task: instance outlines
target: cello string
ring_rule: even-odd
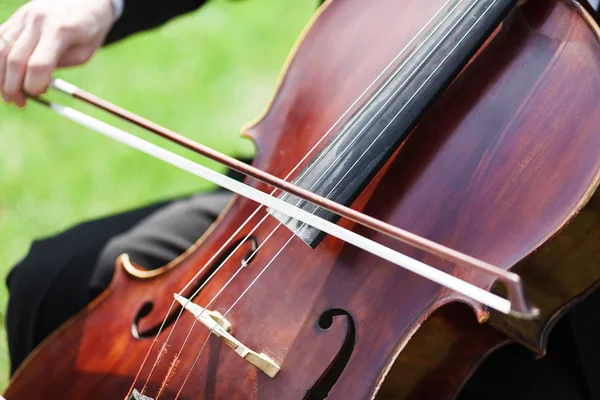
[[[426,28],[426,24],[417,34],[410,43],[406,45],[386,67],[384,71],[378,75],[378,76],[351,106],[346,111],[331,127],[325,134],[309,151],[284,178],[286,181],[299,167],[317,148],[324,140],[342,120],[354,107],[358,102],[377,82],[385,73],[398,59],[422,32]],[[319,154],[317,158],[308,166],[306,170],[302,172],[298,179],[301,179],[315,168],[315,164],[324,157],[323,154]],[[442,10],[452,0],[448,0],[444,5],[428,23],[429,25]],[[185,290],[190,286],[192,281],[199,276],[195,275],[190,282],[182,289]],[[260,205],[251,216],[253,216],[264,206]],[[358,117],[355,116],[348,121],[351,123]],[[370,104],[375,100],[372,97],[366,105]],[[272,195],[278,190],[276,189],[269,194]],[[375,95],[379,94],[382,90],[381,88]],[[309,189],[309,191],[313,189],[315,184]],[[465,0],[460,0],[459,4],[463,2]],[[330,165],[325,172],[329,171]],[[455,6],[452,11],[456,10]],[[347,147],[344,151],[348,151]],[[248,236],[244,239],[247,240]],[[246,224],[249,221],[245,221]]]
[[[407,78],[406,82],[411,78],[428,59],[430,55],[434,52],[439,48],[439,43],[422,62],[416,68],[411,75]],[[443,41],[455,28],[470,11],[474,6],[476,4],[473,4],[464,14],[464,16],[455,23],[455,24],[444,37],[442,40]],[[420,91],[424,85],[424,83],[419,89],[407,103],[400,111],[396,116],[394,119],[394,121],[397,117]],[[188,339],[193,329],[194,325],[192,325],[185,340],[183,345],[178,354],[179,355],[180,355],[183,349],[183,348],[187,342],[187,337]],[[361,132],[368,128],[373,120],[380,114],[381,110],[367,123],[367,127],[366,125]],[[376,140],[380,138],[381,136],[387,129],[391,124],[390,122],[378,136]],[[397,93],[404,87],[406,83],[404,83],[401,87],[398,88],[394,94],[394,95]],[[338,183],[330,192],[327,196],[327,197],[338,187],[339,183],[338,181]],[[219,292],[209,303],[209,305],[212,304],[215,299],[221,292]],[[356,163],[350,168],[352,168],[358,163],[363,156],[362,155]],[[461,4],[459,3],[454,7],[453,11],[454,10]],[[383,105],[382,109],[388,104],[390,100]],[[449,14],[440,25],[451,15]],[[346,171],[348,172],[343,177],[347,176],[350,171]],[[237,271],[234,276],[234,277],[237,276]],[[238,272],[241,271],[241,267],[238,271]],[[348,146],[348,148],[350,147],[352,143]],[[279,226],[279,225],[275,228],[276,230]],[[341,154],[338,158],[338,160],[341,156]],[[320,180],[315,183],[319,183]],[[426,82],[425,83],[430,79],[428,78]],[[432,33],[429,37],[431,37]],[[439,70],[439,65],[438,68]],[[208,305],[207,308],[209,307]]]
[[[179,363],[179,359],[194,328],[198,320],[194,318],[191,328],[190,328],[182,345],[173,360],[165,378],[159,390],[155,400],[159,400],[158,399],[166,387],[166,382],[168,382],[171,375],[175,373],[175,368]],[[263,245],[266,244],[273,235],[277,229],[282,223],[279,224],[268,236],[244,261],[241,266],[233,275],[221,288],[218,293],[214,296],[213,300],[215,300],[229,285],[254,257]],[[206,305],[204,310],[200,313],[199,317],[212,305],[212,301]],[[211,277],[215,275],[218,271],[226,263],[224,262],[214,271]],[[184,305],[178,316],[180,318],[185,309]],[[270,215],[266,214],[261,221],[261,224]],[[186,303],[192,302],[188,298]],[[197,289],[196,294],[201,290]],[[253,229],[257,229],[259,225],[258,225]],[[212,329],[209,333],[212,333]],[[143,391],[146,387],[145,385]]]
[[[390,97],[378,111],[368,122],[356,136],[337,157],[335,162],[328,166],[323,175],[315,182],[311,186],[308,190],[313,190],[321,181],[323,177],[333,166],[334,163],[342,157],[351,149],[352,145],[360,136],[365,130],[369,128],[372,123],[392,99]],[[423,41],[418,47],[397,69],[390,79],[392,79],[400,73],[405,65],[408,63],[438,30],[459,6],[464,0],[460,0],[454,7],[430,34]],[[439,47],[441,43],[434,47],[415,69],[406,79],[400,87],[396,89],[392,97],[406,86],[411,78],[418,72],[421,67],[428,59]],[[237,270],[232,278],[209,302],[201,313],[201,315],[213,304],[216,299],[228,285],[242,270],[244,265]],[[183,343],[175,357],[175,361],[179,358],[196,324],[197,320],[194,320],[189,330]],[[226,259],[214,272],[207,280],[206,283],[225,265]],[[204,285],[186,300],[191,302],[202,289]],[[451,33],[462,19],[462,17],[455,25],[451,27],[448,33],[442,39],[442,41]],[[374,101],[377,96],[384,89],[385,85],[372,97],[370,102]],[[270,237],[281,224],[279,224],[268,237]],[[260,225],[268,215],[268,213],[259,224]],[[173,373],[172,368],[166,373]],[[383,132],[381,132],[376,140],[380,138]],[[298,206],[301,202],[301,200],[294,205]],[[473,6],[465,13],[466,16]],[[251,257],[259,250],[257,248]],[[179,318],[184,309],[182,309],[178,317]],[[310,165],[313,166],[318,163],[315,162]],[[339,185],[339,181],[338,183],[332,191]],[[168,377],[164,380],[168,382]],[[305,172],[306,173],[310,172],[310,170]],[[332,193],[330,192],[327,197]],[[362,155],[359,159],[362,159]],[[300,178],[304,176],[303,174]]]
[[[351,167],[326,196],[328,198],[331,193],[337,188],[340,183],[357,164],[364,155],[389,127],[393,122],[419,93],[422,89],[454,52],[458,46],[462,43],[474,28],[494,5],[498,0],[494,0],[455,45],[445,57],[400,110],[379,134],[367,149]],[[222,321],[241,300],[251,288],[258,280],[281,252],[288,245],[295,235],[294,233],[290,238],[269,262],[259,274],[249,285],[224,314],[215,326],[218,326]],[[211,335],[214,330],[214,327],[209,333],[186,377],[183,384],[185,384],[200,356],[206,346]],[[477,3],[473,3],[471,6],[453,27],[449,30],[452,31],[473,8]],[[212,304],[216,297],[228,286],[229,281],[215,297],[208,304]],[[279,223],[274,229],[271,234],[277,230],[283,223]],[[317,207],[312,213],[316,212],[319,208]],[[442,40],[442,41],[448,36],[449,32]],[[301,227],[306,225],[306,223],[302,223]],[[183,385],[179,392],[183,389]]]
[[[301,179],[310,172],[324,155],[320,153],[316,160],[312,161],[308,169],[301,174],[298,179]],[[446,20],[450,15],[448,15],[442,20],[438,26],[424,41],[415,51],[415,54],[425,43],[437,30]],[[397,70],[391,77],[392,80],[401,70],[415,55],[414,53],[404,61]],[[337,157],[334,163],[338,160],[350,150],[352,145],[356,139],[355,137],[350,143]],[[379,94],[384,90],[383,86],[370,100],[367,104],[367,106],[373,102],[377,96]],[[313,190],[320,182],[322,178],[322,175],[317,181],[312,184],[309,190]],[[202,287],[196,291],[189,300],[193,300],[194,297],[201,291]],[[454,8],[449,12],[452,12],[465,0],[460,0]],[[368,123],[373,122],[376,117],[382,111],[380,110]],[[325,169],[324,174],[325,174],[331,170],[332,164]],[[266,215],[259,223],[257,227],[260,226],[268,215]],[[360,135],[365,130],[369,127],[367,126],[361,130],[358,135]],[[401,53],[395,57],[392,63],[396,61]],[[296,168],[285,177],[286,180]],[[310,152],[314,151],[315,149],[314,145]],[[423,27],[420,32],[421,32],[427,27]],[[403,86],[394,93],[395,95]],[[297,207],[301,202],[296,202]],[[259,206],[256,211],[263,207]],[[248,236],[244,239],[244,240],[248,240]],[[421,63],[417,68],[418,68],[423,64]],[[275,190],[270,194],[272,195],[276,190]],[[305,157],[300,163],[302,163],[306,156]],[[446,4],[450,3],[448,1]],[[387,101],[385,105],[383,106],[387,105]],[[327,136],[329,132],[325,135]],[[353,118],[356,119],[356,116]],[[352,123],[352,120],[349,122]],[[207,279],[210,280],[210,277]]]
[[[192,326],[189,330],[185,339],[179,351],[174,358],[172,364],[170,365],[175,366],[179,363],[179,359],[187,342],[191,335],[193,328],[198,319],[194,318]],[[244,268],[246,263],[243,263],[241,267],[237,270],[221,288],[218,293],[214,297],[215,300]],[[255,250],[251,254],[248,258],[248,262],[250,261],[263,245],[265,245],[274,234],[278,228],[275,228]],[[171,375],[175,372],[174,368],[170,368],[163,382],[168,382]],[[158,400],[160,396],[166,387],[166,384],[162,384],[156,396],[155,400]],[[208,303],[205,309],[200,313],[202,314],[210,307],[212,303]],[[186,304],[190,302],[189,298]],[[282,224],[281,222],[279,226]]]
[[[319,154],[319,155],[315,161],[310,163],[311,164],[306,171],[305,171],[300,175],[298,179],[301,179],[313,169],[314,169],[315,165],[323,156],[323,154]],[[342,152],[336,159],[337,161],[338,159],[349,151],[353,141],[342,151]],[[382,87],[371,99],[367,104],[367,105],[372,103],[377,95],[384,89]],[[319,183],[321,178],[320,178],[308,189],[310,190],[314,189],[318,183]],[[399,68],[400,70],[414,55],[414,54],[406,60]],[[406,48],[407,47],[404,48],[402,52],[397,55],[392,62],[393,63],[397,60],[400,54],[402,54]],[[439,13],[450,1],[447,1],[446,3],[441,10],[437,11],[439,12],[431,19],[433,20]],[[460,0],[459,2],[450,12],[454,11],[458,5],[464,1],[465,0]],[[325,171],[324,173],[327,173],[332,167],[333,166],[328,166]],[[431,36],[431,35],[437,31],[437,27],[436,30],[431,33],[425,40],[428,40]],[[448,15],[438,26],[438,29],[443,23],[448,17]],[[297,167],[297,165],[291,173],[287,175],[285,179],[287,179],[291,174]],[[391,76],[393,77],[398,75],[399,71],[399,70]],[[417,51],[424,45],[422,44],[415,50]],[[313,152],[315,149],[314,145],[313,147],[309,153]],[[300,163],[301,163],[305,160],[307,156],[306,156],[302,159]],[[369,122],[369,123],[373,121],[375,118],[374,116]],[[259,222],[259,225],[263,222],[265,218]],[[364,130],[368,128],[369,127],[365,127],[361,132],[361,134]],[[421,32],[427,27],[423,27],[420,32]],[[388,69],[391,65],[390,63],[386,69]],[[257,211],[263,206],[261,206],[255,211]],[[318,145],[322,140],[322,139],[317,143]],[[199,290],[193,295],[195,296]],[[276,190],[271,193],[271,195],[272,195]],[[396,93],[401,89],[397,89],[399,90],[394,93]],[[329,132],[325,135],[328,136]],[[295,205],[298,206],[299,202]],[[249,239],[248,238],[247,236],[245,240]],[[372,83],[370,87],[374,85]],[[355,117],[352,119],[356,119],[356,115]],[[383,74],[380,74],[380,78],[381,76]],[[412,39],[414,40],[416,37]],[[375,115],[377,116],[379,113]],[[421,66],[417,67],[418,68]]]
[[[448,54],[429,76],[423,84],[417,90],[403,107],[386,126],[383,130],[373,142],[374,143],[393,122],[393,120],[397,118],[408,104],[414,99],[425,85],[435,74],[447,60],[456,49],[475,27],[493,6],[498,0],[494,0],[483,13],[455,45]],[[229,309],[223,316],[219,322],[221,322],[231,310],[241,299],[245,294],[258,279],[255,279]],[[360,159],[360,157],[350,168],[346,173],[328,194],[326,197],[330,195],[349,172],[356,165]],[[279,224],[274,230],[278,229],[281,224]],[[315,209],[312,214],[317,211]],[[306,222],[301,224],[306,225]],[[363,157],[365,153],[360,156]],[[273,261],[272,259],[269,264]]]
[[[194,277],[179,293],[181,296],[190,285],[214,260],[242,229],[259,211],[262,207],[262,204],[250,216],[236,231],[225,243],[209,260]],[[175,329],[184,310],[183,306],[178,314],[171,330],[161,348],[141,391],[141,394],[144,394],[145,390],[152,375],[159,362],[162,358],[161,356],[165,351],[168,343]],[[263,223],[267,216],[265,216],[246,236],[223,261],[219,266],[202,284],[197,290],[196,293],[203,289],[204,287],[210,280],[222,267],[246,242],[252,235],[257,228]],[[167,313],[155,338],[155,342],[158,342],[158,337],[162,331],[171,312],[177,301],[173,301]],[[147,356],[140,367],[140,373],[146,361]],[[134,389],[136,381],[130,390]]]
[[[346,117],[363,98],[379,81],[427,28],[451,2],[453,0],[447,0],[433,16],[416,34],[406,46],[402,49],[373,81],[350,106],[325,134],[309,151],[288,174],[284,179],[288,179],[299,167],[320,145],[331,133],[336,126]],[[253,213],[200,270],[189,282],[182,290],[180,294],[188,288],[203,272],[228,245],[239,232],[256,214],[263,206],[261,204]],[[128,394],[129,395],[132,391],[147,361],[149,355],[158,339],[175,304],[175,301],[173,301],[149,350],[136,376]],[[182,308],[168,337],[163,346],[165,348],[183,311]],[[312,163],[304,174],[309,173],[316,163]],[[156,365],[156,362],[146,381],[146,386]],[[368,101],[367,105],[374,101],[375,96]],[[355,116],[349,120],[350,124],[357,116]],[[441,23],[434,29],[437,31],[441,25]],[[249,236],[247,236],[241,243],[245,242]],[[271,196],[277,191],[273,190]],[[259,225],[265,220],[263,218]],[[459,4],[464,1],[460,0]]]
[[[397,70],[392,76],[393,79],[401,70],[416,54],[426,43],[437,31],[456,9],[464,0],[460,0],[449,12],[438,25],[424,40],[414,52],[399,66]],[[370,125],[382,111],[384,107],[391,101],[391,97],[367,123],[357,135],[337,157],[334,163],[346,154],[350,150],[352,145],[361,133],[368,129]],[[393,93],[392,97],[405,87],[405,86],[412,77],[434,52],[439,48],[440,44],[437,44],[406,79],[406,81]],[[442,39],[442,41],[453,31],[460,22],[468,13],[472,9],[474,5],[472,5],[461,18],[461,19],[452,26],[447,34]],[[329,165],[321,177],[317,181],[313,183],[309,190],[313,190],[320,182],[322,178],[333,166]],[[383,89],[383,87],[370,99],[370,104]],[[436,18],[437,16],[449,2],[449,0],[434,16],[432,20]],[[201,289],[196,291],[192,297],[187,300],[192,301]],[[327,197],[338,187],[339,182],[328,194]],[[385,128],[377,137],[375,141],[379,139],[385,130]],[[298,206],[302,200],[300,200],[294,205]],[[213,298],[209,303],[210,305],[215,299]],[[420,32],[421,32],[427,27],[423,27]],[[311,167],[315,165],[317,163],[312,163]],[[263,218],[259,224],[263,222],[265,218]],[[307,225],[302,222],[302,226]],[[305,174],[311,171],[306,171]],[[314,214],[316,210],[311,213]],[[206,306],[205,309],[209,307],[210,306]],[[397,60],[398,56],[394,59]],[[362,158],[362,154],[359,160]],[[278,225],[275,229],[279,227]]]
[[[323,154],[319,154],[319,155],[315,161],[311,162],[311,163],[306,170],[302,172],[298,179],[302,179],[302,178],[313,170],[318,162],[324,156]],[[286,177],[285,179],[288,179],[293,172],[298,168],[299,164],[303,162],[307,158],[308,154],[307,154]],[[341,156],[341,155],[345,154],[349,151],[353,141],[341,152],[341,154],[336,158],[336,162]],[[374,100],[374,97],[375,97],[384,89],[382,88],[381,88],[367,104],[367,105],[371,104]],[[321,177],[316,182],[312,184],[309,190],[313,190],[320,181]],[[414,55],[414,54],[406,60],[399,68],[402,68]],[[325,169],[324,174],[325,174],[331,170],[332,166],[330,165]],[[310,150],[309,154],[315,150],[317,146],[312,146],[314,147]],[[263,207],[261,204],[255,211],[257,211]],[[350,119],[350,123],[352,123],[357,117],[355,116],[351,121]],[[266,216],[259,223],[259,225],[263,223]],[[365,132],[363,131],[369,127],[365,127],[359,134],[360,136],[360,133]],[[395,62],[397,60],[398,56],[396,56],[394,60],[391,62]],[[198,290],[194,293],[194,297],[200,291]],[[331,132],[331,128],[326,134],[325,136],[326,136]],[[324,137],[317,143],[317,145],[321,143]],[[373,121],[375,118],[374,116],[369,122],[369,123]],[[445,21],[447,17],[440,23],[440,25]],[[396,73],[392,75],[392,77],[397,75],[398,71]],[[272,195],[277,191],[275,190],[270,194]],[[458,4],[463,3],[461,2],[465,0],[460,0]],[[248,240],[248,236],[243,240]],[[455,7],[454,7],[452,11],[453,11],[457,8]],[[295,204],[298,206],[300,202],[299,202]],[[424,27],[420,30],[423,31]],[[431,35],[430,36],[424,40],[427,40]],[[186,289],[189,285],[189,283],[186,287]],[[418,50],[422,45],[417,49],[418,52]],[[450,3],[448,1],[446,4]],[[396,94],[399,90],[395,92]],[[389,68],[389,64],[387,68]],[[387,103],[383,105],[385,106]],[[194,279],[196,278],[195,276]]]

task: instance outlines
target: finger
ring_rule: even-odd
[[[11,43],[15,43],[17,39],[24,29],[25,25],[23,17],[24,15],[24,6],[18,10],[6,21],[0,26],[0,38],[6,39],[4,41],[0,41],[0,93],[3,89],[6,67],[6,60],[12,47]]]
[[[4,86],[6,70],[7,60],[12,48],[10,44],[5,42],[15,42],[21,33],[23,29],[22,24],[11,24],[11,27],[8,27],[9,23],[2,24],[2,29],[0,32],[0,37],[4,38],[7,41],[0,41],[0,92],[2,92]]]
[[[16,106],[20,108],[24,108],[26,105],[26,96],[20,91],[18,92],[17,92],[12,100]]]
[[[63,53],[65,47],[65,41],[60,39],[52,30],[48,32],[43,32],[37,45],[31,56],[27,65],[23,88],[26,93],[33,95],[39,95],[45,92],[51,79],[52,74],[58,63],[58,59]]]
[[[24,13],[22,8],[16,11],[10,18],[0,25],[0,37],[5,37],[5,34],[12,28],[14,32],[16,30],[17,35],[12,38],[16,38],[21,33],[24,26],[22,22]],[[20,29],[14,29],[14,27],[20,27]]]
[[[29,24],[23,31],[10,51],[7,58],[6,65],[5,79],[3,87],[3,96],[6,101],[11,101],[15,98],[16,94],[22,90],[27,63],[39,40],[40,34],[40,30],[38,26]]]
[[[0,42],[0,88],[4,87],[3,86],[5,71],[6,62],[8,55],[10,51],[10,46],[1,41]]]

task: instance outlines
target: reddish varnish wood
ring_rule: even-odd
[[[317,329],[316,320],[325,309],[346,309],[356,321],[357,337],[351,359],[328,398],[362,400],[374,396],[389,370],[381,397],[450,399],[486,356],[511,339],[543,352],[544,337],[556,319],[591,290],[600,278],[596,230],[588,219],[598,217],[597,197],[584,208],[595,191],[600,167],[600,53],[596,33],[569,1],[530,0],[506,19],[501,29],[429,111],[396,156],[363,193],[354,208],[399,227],[523,275],[532,297],[544,314],[540,322],[526,323],[491,314],[476,304],[404,270],[329,237],[313,252],[299,240],[293,240],[229,316],[235,335],[248,347],[271,356],[283,368],[275,380],[259,373],[213,337],[181,395],[181,399],[300,399],[334,359],[347,333],[343,318],[336,319],[330,330]],[[443,2],[414,0],[332,1],[304,37],[270,107],[261,120],[247,131],[259,148],[255,165],[282,178],[322,135]],[[210,232],[187,255],[155,277],[140,280],[118,267],[112,285],[105,294],[46,340],[15,375],[5,395],[9,400],[121,398],[127,391],[152,340],[135,340],[129,332],[134,315],[145,302],[152,301],[155,309],[140,323],[142,331],[160,323],[173,297],[257,206],[237,197]],[[269,241],[212,308],[224,312],[287,240],[289,232],[283,230]],[[358,232],[483,287],[493,288],[493,279],[397,243],[383,235],[353,227]],[[150,380],[147,395],[155,396],[193,320],[186,314],[178,324],[163,360]],[[208,333],[196,327],[162,398],[173,398]],[[202,292],[197,301],[205,305],[237,268],[245,252],[240,252]],[[261,242],[278,223],[270,218],[255,234]],[[161,336],[161,342],[172,331],[172,325]],[[251,180],[254,186],[265,189],[264,185]],[[150,367],[141,372],[144,381]]]

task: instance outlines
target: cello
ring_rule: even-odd
[[[239,186],[223,179],[224,186],[240,192],[206,234],[180,258],[158,270],[148,271],[120,256],[111,288],[46,339],[15,373],[6,392],[7,399],[211,399],[215,398],[334,399],[453,399],[482,361],[500,347],[515,341],[542,357],[551,328],[567,311],[597,288],[600,279],[599,230],[593,223],[600,214],[600,201],[595,193],[600,179],[600,90],[600,28],[583,6],[574,0],[375,0],[335,0],[326,2],[304,32],[284,70],[274,98],[263,116],[243,130],[257,145],[254,167],[246,167],[59,80],[53,87],[221,161],[251,176]],[[209,179],[221,178],[66,107],[38,100],[59,114]]]

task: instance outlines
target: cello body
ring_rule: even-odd
[[[237,233],[238,226],[257,208],[254,202],[236,196],[212,227],[187,253],[157,271],[146,271],[120,257],[112,284],[107,291],[46,339],[29,357],[12,378],[5,395],[9,400],[125,398],[139,372],[136,388],[153,399],[372,399],[453,399],[483,360],[499,347],[516,341],[542,357],[549,333],[558,319],[597,287],[600,280],[600,254],[595,246],[600,239],[600,195],[595,194],[600,178],[600,27],[575,0],[530,0],[514,8],[446,90],[439,96],[405,141],[352,205],[355,209],[439,243],[522,275],[528,297],[542,310],[539,319],[526,321],[496,313],[458,294],[329,236],[313,249],[297,238],[284,227],[271,236],[279,221],[269,216],[247,242],[241,242],[261,216]],[[283,178],[351,105],[442,4],[442,0],[335,0],[326,3],[303,34],[282,75],[274,99],[262,117],[243,131],[258,147],[254,165]],[[176,325],[170,317],[152,349],[154,338],[170,308],[173,298],[234,233],[241,246],[193,301],[204,307],[240,267],[249,251],[264,242],[258,253],[209,308],[224,314],[248,286],[250,290],[227,316],[236,338],[255,351],[265,353],[282,367],[277,377],[269,378],[212,335],[198,358],[209,331],[199,324],[192,327],[194,318],[185,312]],[[431,256],[344,220],[339,224],[483,288],[503,293],[491,277]],[[192,285],[198,288],[222,257]],[[248,183],[267,192],[273,188],[250,179]],[[168,336],[166,351],[158,351]]]

